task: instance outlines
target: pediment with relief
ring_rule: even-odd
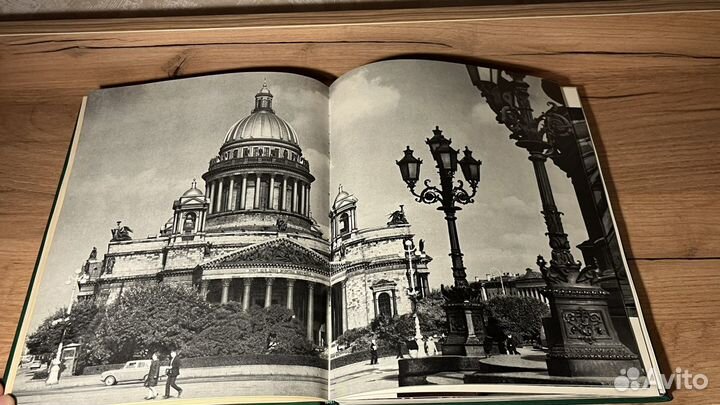
[[[244,267],[250,265],[288,265],[304,267],[311,267],[321,269],[325,271],[329,270],[329,261],[316,252],[289,240],[285,239],[279,239],[261,243],[243,248],[237,251],[216,259],[214,259],[202,265],[203,268]]]

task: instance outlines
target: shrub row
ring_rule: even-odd
[[[191,368],[204,367],[213,367],[242,365],[297,365],[328,369],[327,360],[314,356],[293,355],[279,354],[259,354],[257,355],[243,355],[200,357],[183,359],[183,367]]]
[[[333,369],[360,362],[365,362],[369,363],[371,357],[370,350],[362,350],[364,351],[359,351],[335,358],[331,360],[331,368]],[[378,357],[391,356],[395,356],[397,351],[390,347],[380,347],[378,351]]]
[[[242,355],[183,358],[183,368],[190,368],[215,367],[244,365],[297,365],[313,367],[324,369],[328,369],[327,360],[313,356],[288,355],[278,354],[260,354],[258,355]],[[111,364],[91,366],[86,366],[81,374],[88,375],[101,374],[102,372],[123,367],[124,363],[119,364]],[[162,363],[167,366],[167,360]]]

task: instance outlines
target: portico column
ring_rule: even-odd
[[[298,212],[299,214],[304,215],[305,208],[304,205],[305,188],[304,184],[301,184],[300,187],[299,191]]]
[[[205,299],[206,301],[209,288],[209,280],[202,280],[201,283],[201,295],[204,301]]]
[[[249,309],[250,301],[250,291],[252,282],[252,278],[244,278],[243,281],[243,285],[244,289],[243,294],[243,310],[246,311]]]
[[[347,285],[346,287],[347,280],[343,280],[341,283],[341,288],[342,322],[342,331],[343,333],[348,330],[347,307]]]
[[[397,309],[396,306],[396,296],[394,288],[393,290],[391,290],[392,305],[392,309],[391,314],[394,316],[398,315]]]
[[[307,330],[307,339],[314,342],[313,335],[314,313],[314,287],[315,289],[314,283],[308,281],[308,299]]]
[[[242,178],[241,188],[240,199],[240,204],[239,209],[245,209],[246,207],[246,201],[247,181],[247,175],[243,173]]]
[[[221,304],[226,304],[228,301],[229,292],[229,288],[231,284],[232,279],[224,279],[223,278],[222,283]]]
[[[218,187],[217,194],[216,208],[215,212],[220,212],[222,209],[223,188],[223,180],[219,179],[217,183]]]
[[[310,201],[309,196],[310,187],[307,183],[304,188],[304,214],[308,217],[310,212],[309,201]]]
[[[270,175],[269,190],[269,194],[268,198],[269,198],[268,204],[268,208],[272,210],[273,210],[275,209],[274,204],[274,175]]]
[[[272,292],[272,286],[274,279],[275,278],[269,277],[267,278],[266,279],[266,289],[264,307],[267,308],[271,306]]]
[[[256,177],[254,199],[253,208],[259,208],[259,203],[261,178],[261,174],[257,174]]]
[[[235,208],[235,200],[233,197],[235,193],[234,192],[234,176],[230,178],[229,190],[228,197],[228,210],[232,212]]]
[[[211,214],[214,213],[214,209],[215,201],[214,197],[215,195],[215,182],[210,182],[206,187],[210,188],[209,189],[209,195],[210,205],[209,210]]]
[[[296,212],[298,211],[297,202],[297,188],[298,182],[296,178],[293,183],[293,190],[291,212]]]
[[[293,304],[294,298],[294,288],[295,280],[293,279],[287,279],[287,291],[286,308],[292,310],[294,310]]]
[[[286,199],[287,189],[287,177],[283,175],[282,191],[279,197],[281,197],[280,202],[280,209],[282,210],[286,210],[286,203],[287,197]]]

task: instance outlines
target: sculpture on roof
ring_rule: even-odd
[[[397,225],[403,225],[408,224],[408,222],[406,216],[404,212],[404,205],[399,205],[400,209],[393,212],[387,216],[391,219],[387,223],[388,226]]]
[[[117,228],[111,230],[112,236],[111,241],[125,241],[133,239],[130,234],[134,231],[127,226],[122,226],[121,221],[117,221]]]

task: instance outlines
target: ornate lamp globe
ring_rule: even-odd
[[[399,167],[402,179],[410,188],[414,187],[419,178],[420,166],[422,164],[422,160],[418,159],[413,156],[414,151],[407,146],[402,159],[395,162]]]
[[[473,186],[478,184],[480,180],[480,170],[481,162],[472,157],[472,151],[466,147],[464,151],[464,156],[459,163],[464,176],[467,181]]]

